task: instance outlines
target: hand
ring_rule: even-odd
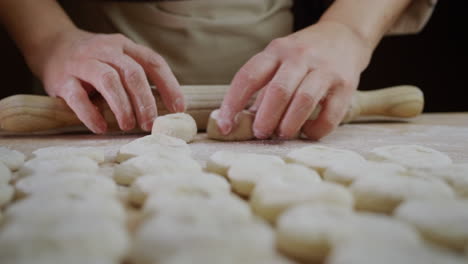
[[[286,37],[273,40],[264,50],[249,60],[236,74],[222,104],[218,121],[218,125],[222,134],[229,134],[234,124],[235,117],[247,104],[250,98],[255,92],[260,91],[258,97],[250,110],[256,112],[253,128],[255,136],[260,139],[266,139],[276,132],[282,138],[292,138],[300,129],[308,138],[316,140],[326,135],[336,128],[346,113],[350,103],[353,92],[357,89],[360,75],[368,64],[373,49],[355,32],[344,24],[330,21],[323,21]],[[317,119],[313,121],[307,119],[320,102],[322,110]]]
[[[36,56],[30,64],[32,69],[42,80],[46,90],[49,95],[63,98],[84,124],[95,133],[105,133],[107,125],[102,115],[92,103],[89,97],[89,93],[94,90],[100,93],[107,102],[115,115],[121,130],[129,130],[134,128],[137,122],[143,130],[149,131],[157,114],[156,103],[146,76],[146,74],[157,87],[168,110],[175,112],[184,111],[184,99],[176,79],[164,59],[150,49],[135,43],[121,35],[95,34],[76,29],[76,30],[60,34],[35,52]]]

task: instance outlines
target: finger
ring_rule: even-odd
[[[330,90],[331,91],[323,102],[322,105],[322,109],[317,119],[315,120],[306,121],[302,128],[302,132],[310,139],[317,140],[325,136],[334,130],[339,124],[345,115],[351,101],[352,89],[345,89],[342,87],[335,87]]]
[[[331,79],[327,76],[319,71],[309,72],[296,91],[290,104],[280,124],[278,133],[280,138],[285,138],[283,139],[291,138],[298,132],[312,113],[319,102],[325,94],[331,84]]]
[[[93,85],[96,90],[102,95],[115,115],[119,125],[122,130],[129,130],[134,128],[136,122],[131,105],[124,88],[122,85],[119,75],[116,70],[109,65],[96,60],[87,60],[76,65],[73,69],[73,74],[78,78]]]
[[[287,63],[283,63],[280,67],[273,78],[265,88],[265,94],[260,107],[257,112],[253,126],[254,135],[260,139],[264,139],[270,137],[278,126],[283,115],[295,91],[307,73],[307,67],[301,67]]]
[[[164,104],[169,111],[176,112],[181,112],[185,111],[185,100],[179,84],[177,80],[166,61],[158,54],[149,48],[136,44],[130,41],[125,44],[124,52],[142,66],[149,78],[157,88]]]
[[[65,100],[68,105],[74,112],[81,121],[93,132],[99,134],[105,133],[107,129],[107,125],[105,120],[94,104],[90,100],[87,93],[78,80],[74,78],[70,78],[64,85],[63,89],[60,89],[58,96]]]
[[[133,106],[134,111],[141,129],[146,131],[150,131],[152,127],[152,124],[157,115],[156,101],[152,93],[143,68],[130,57],[126,55],[118,57],[113,56],[105,59],[104,61],[108,63],[117,69],[123,82],[125,88]]]
[[[265,89],[261,89],[256,98],[254,103],[249,109],[250,112],[256,113],[258,110],[260,106],[263,99],[265,93]]]
[[[238,71],[234,77],[230,87],[225,96],[219,112],[218,125],[222,134],[229,134],[233,127],[236,114],[243,110],[254,93],[264,87],[273,77],[279,62],[277,58],[264,52],[261,52],[253,57]]]

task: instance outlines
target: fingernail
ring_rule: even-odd
[[[141,125],[141,128],[145,131],[151,131],[153,122],[152,120],[150,121],[148,121]]]
[[[267,134],[260,131],[258,129],[254,129],[254,134],[256,138],[261,139],[265,139],[269,137]]]
[[[179,98],[181,97],[178,98],[173,102],[172,107],[172,111],[175,112],[185,112],[185,107],[183,98]]]
[[[286,134],[281,133],[279,134],[278,135],[278,139],[280,139],[284,140],[290,138],[285,135]]]
[[[226,120],[217,120],[218,127],[222,135],[227,135],[231,132],[232,128],[232,123]]]
[[[256,105],[252,105],[248,110],[249,112],[256,113],[258,111],[258,107]]]

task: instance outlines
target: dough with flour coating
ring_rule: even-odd
[[[78,173],[97,174],[100,166],[93,160],[87,157],[77,156],[77,157],[66,159],[39,159],[35,158],[27,161],[21,167],[18,172],[18,175],[22,177],[27,176],[33,175],[48,176],[53,176],[58,174],[75,173],[80,172]]]
[[[255,114],[248,111],[244,110],[237,114],[235,119],[236,125],[228,135],[223,135],[219,130],[217,123],[218,115],[220,110],[214,110],[210,115],[207,126],[207,134],[208,138],[217,140],[226,141],[242,141],[255,139],[253,132],[252,126],[255,118]]]
[[[163,134],[177,138],[181,139],[188,143],[193,140],[197,133],[197,126],[195,121],[191,115],[184,113],[175,113],[156,117],[154,121],[152,129],[152,134]]]
[[[116,157],[116,162],[122,162],[129,159],[137,156],[146,155],[153,155],[157,156],[163,152],[169,152],[173,154],[182,155],[190,155],[191,151],[189,147],[186,142],[180,139],[162,134],[156,134],[154,135],[148,135],[132,141],[120,147],[119,151]]]
[[[12,177],[12,174],[9,168],[6,166],[0,161],[0,184],[8,184]]]
[[[7,184],[4,184],[0,183],[0,208],[1,208],[6,205],[13,199],[14,193],[14,189],[11,185]]]
[[[144,155],[142,156],[134,157],[116,166],[113,175],[114,179],[118,184],[129,185],[137,178],[143,175],[178,174],[182,173],[191,174],[200,173],[202,170],[201,165],[190,157],[186,155],[161,155],[157,156],[153,155]]]
[[[2,163],[7,166],[10,170],[14,171],[18,169],[24,162],[26,158],[24,154],[18,151],[3,147],[0,146],[0,162],[4,162]]]
[[[426,147],[418,145],[390,145],[376,148],[369,152],[367,156],[368,159],[379,162],[387,162],[396,163],[409,168],[422,168],[443,166],[451,164],[452,162],[451,158],[447,155],[443,153],[433,149]]]
[[[349,150],[333,148],[332,147],[317,145],[312,145],[293,150],[287,154],[286,159],[288,162],[301,164],[308,167],[312,168],[316,170],[322,174],[324,170],[338,163],[347,163],[351,164],[360,163],[366,160],[357,153]]]
[[[440,245],[462,251],[468,244],[468,200],[449,200],[429,201],[415,200],[413,201],[408,201],[400,205],[395,211],[395,216],[400,219],[407,222],[417,228],[426,239]]]
[[[213,154],[209,158],[206,165],[206,169],[211,172],[219,174],[223,176],[227,176],[227,173],[230,167],[236,162],[240,162],[244,161],[249,162],[254,160],[260,163],[271,163],[284,164],[285,162],[279,157],[271,155],[263,154],[247,153],[227,151],[218,151]]]
[[[35,150],[33,153],[35,159],[72,159],[78,157],[87,157],[93,160],[98,163],[103,163],[105,160],[105,154],[103,150],[95,147],[77,147],[55,146],[51,146],[53,147],[48,147]]]

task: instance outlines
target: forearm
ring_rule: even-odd
[[[324,14],[319,21],[326,21],[340,23],[349,27],[353,31],[373,50],[383,36],[387,33],[389,29],[407,7],[412,0],[336,0]]]
[[[28,62],[34,72],[35,62],[40,55],[43,45],[50,45],[52,40],[62,33],[75,28],[72,22],[57,2],[56,0],[4,0],[0,2],[0,20],[16,43]]]

